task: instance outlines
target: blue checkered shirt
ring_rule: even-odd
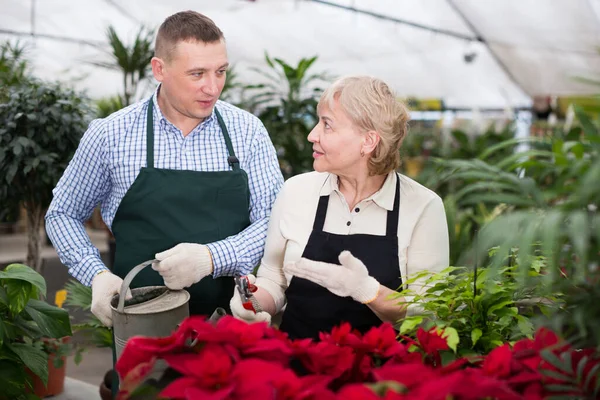
[[[95,207],[100,203],[103,221],[110,227],[122,199],[136,178],[141,168],[146,166],[146,127],[147,99],[121,110],[103,119],[94,120],[85,133],[75,154],[53,192],[54,197],[46,216],[46,230],[62,261],[69,269],[70,275],[89,287],[94,276],[105,269],[98,250],[92,243],[84,227],[84,222],[89,219]],[[262,257],[271,207],[282,185],[283,181],[274,147],[261,121],[251,114],[219,100],[216,105],[225,122],[241,167],[248,173],[250,193],[250,226],[240,233],[220,241],[207,244],[213,256],[214,277],[250,273]],[[156,91],[152,98],[154,105],[154,167],[162,169],[208,171],[230,170],[226,145],[214,112],[186,136],[163,116],[158,106]]]

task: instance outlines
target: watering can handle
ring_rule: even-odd
[[[119,295],[119,299],[117,309],[119,313],[123,313],[124,309],[125,299],[127,291],[131,282],[139,272],[147,266],[159,261],[155,259],[151,259],[139,264],[130,270],[124,279],[121,286]]]

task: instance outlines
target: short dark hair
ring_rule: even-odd
[[[222,32],[211,19],[204,15],[194,11],[189,10],[174,14],[166,18],[159,28],[155,45],[155,55],[168,61],[172,58],[173,51],[179,42],[192,40],[207,43],[214,43],[225,39]]]

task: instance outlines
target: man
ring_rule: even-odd
[[[274,148],[262,123],[252,115],[218,99],[224,86],[228,62],[225,40],[222,31],[207,16],[187,10],[168,17],[159,28],[155,46],[155,56],[151,62],[154,77],[160,84],[152,97],[91,123],[76,153],[54,191],[54,198],[46,216],[46,229],[63,263],[67,265],[71,274],[84,284],[92,286],[92,312],[107,326],[112,326],[110,300],[119,290],[124,276],[137,264],[156,258],[158,262],[140,272],[131,285],[135,287],[166,284],[171,289],[187,288],[191,295],[189,313],[210,315],[216,307],[227,307],[234,291],[233,275],[249,273],[261,259],[271,207],[283,181]],[[85,231],[83,224],[98,203],[102,203],[102,216],[114,235],[116,243],[115,263],[111,272],[107,269]]]

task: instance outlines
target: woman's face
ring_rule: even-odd
[[[328,104],[321,104],[318,110],[319,121],[308,136],[308,141],[313,144],[313,167],[315,171],[333,173],[337,175],[346,175],[367,167],[366,159],[360,155],[364,142],[364,136],[341,108],[336,98],[331,109]]]

